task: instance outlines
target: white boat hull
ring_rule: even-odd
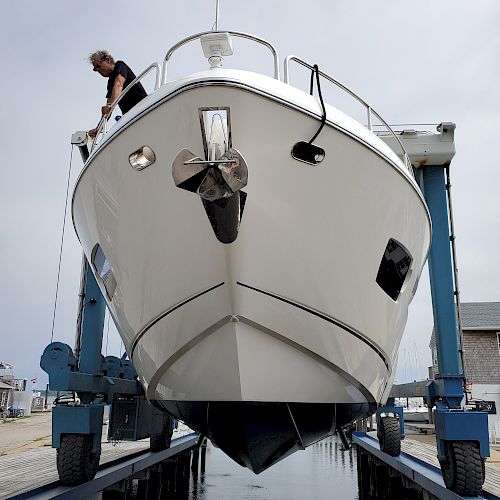
[[[321,165],[311,166],[293,159],[290,152],[295,141],[308,140],[318,127],[318,101],[282,83],[260,76],[220,70],[165,87],[138,106],[137,112],[111,131],[86,165],[74,192],[73,215],[76,230],[89,262],[96,244],[100,245],[116,279],[116,290],[108,304],[149,399],[167,402],[273,402],[358,405],[373,405],[386,399],[394,374],[394,365],[407,314],[430,243],[430,223],[426,207],[417,186],[395,154],[369,131],[333,108],[328,108],[328,123],[315,141],[327,154]],[[172,162],[180,150],[186,148],[203,158],[199,107],[230,107],[232,142],[248,164],[248,184],[243,191],[247,194],[237,238],[231,245],[217,240],[198,195],[175,187],[172,175]],[[375,281],[389,239],[399,241],[412,257],[412,265],[396,302]],[[129,154],[145,144],[154,149],[156,162],[141,172],[132,169],[128,160]]]

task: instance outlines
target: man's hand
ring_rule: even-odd
[[[107,105],[102,106],[101,111],[103,116],[108,115],[111,109],[111,106],[109,104],[105,104]]]
[[[97,128],[95,128],[90,130],[86,133],[88,134],[90,138],[94,138],[96,136],[97,132]]]

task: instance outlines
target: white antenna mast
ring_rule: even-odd
[[[215,31],[218,31],[219,27],[219,21],[218,23],[219,13],[219,0],[216,0],[216,8],[215,25]]]

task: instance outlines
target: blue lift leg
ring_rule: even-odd
[[[85,294],[82,311],[82,323],[81,344],[79,360],[79,370],[84,373],[94,374],[98,374],[102,371],[103,367],[101,351],[102,351],[102,345],[106,304],[90,266],[87,262],[84,270],[85,274]]]
[[[466,411],[462,409],[464,375],[459,354],[459,346],[457,314],[454,298],[454,287],[452,261],[450,245],[450,231],[446,189],[445,173],[446,165],[426,166],[419,168],[420,182],[431,216],[433,228],[432,243],[428,260],[437,351],[439,376],[428,387],[428,397],[430,404],[436,406],[435,422],[438,456],[446,486],[460,495],[474,496],[480,494],[484,480],[484,459],[489,456],[488,426],[487,414],[482,412]]]
[[[71,348],[67,345],[57,342],[50,344],[43,353],[40,365],[49,375],[49,387],[61,391],[74,391],[78,393],[79,404],[56,404],[52,412],[52,446],[57,449],[57,466],[60,479],[64,484],[75,485],[93,478],[97,470],[100,458],[104,403],[104,399],[99,390],[95,377],[102,377],[105,368],[101,352],[102,346],[104,319],[106,304],[89,264],[84,259],[82,287],[83,301],[79,312],[82,316],[81,329],[77,343],[80,347],[79,358],[75,357]]]
[[[105,358],[101,355],[106,303],[89,263],[84,261],[81,293],[83,297],[81,308],[82,319],[77,341],[77,356],[67,344],[54,342],[47,346],[41,358],[40,365],[49,375],[49,386],[53,390],[77,393],[79,399],[71,401],[59,400],[52,412],[52,446],[57,449],[57,466],[60,480],[63,484],[74,485],[82,483],[93,478],[97,470],[100,457],[104,406],[110,404],[109,431],[115,439],[136,440],[151,436],[153,451],[159,451],[169,447],[173,419],[151,405],[145,398],[144,393],[131,362],[111,356]]]

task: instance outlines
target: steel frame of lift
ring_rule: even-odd
[[[50,390],[73,393],[73,399],[58,398],[52,410],[52,447],[57,448],[57,467],[61,483],[67,485],[80,484],[93,478],[97,471],[100,457],[104,408],[109,405],[108,439],[119,440],[137,440],[150,437],[152,451],[160,451],[169,447],[174,425],[174,420],[148,402],[131,361],[124,355],[121,359],[114,356],[101,356],[106,304],[89,262],[83,255],[75,349],[61,342],[53,342],[46,347],[41,357],[40,366],[49,376]],[[84,162],[89,158],[86,132],[76,132],[72,137],[72,144],[78,146]]]
[[[462,406],[465,379],[461,356],[460,306],[454,240],[454,234],[449,175],[449,167],[455,152],[454,135],[455,127],[454,123],[444,122],[437,127],[438,133],[420,133],[414,130],[406,130],[399,136],[408,153],[415,172],[416,179],[424,195],[432,219],[432,241],[428,261],[439,372],[435,379],[427,383],[425,397],[430,408],[436,407],[434,418],[438,456],[444,481],[447,488],[461,495],[476,496],[480,494],[485,475],[484,462],[489,455],[488,417],[486,412],[464,410]],[[377,409],[377,431],[381,450],[395,457],[400,454],[400,441],[404,434],[404,422],[402,408],[395,405],[394,397],[390,397],[386,405]],[[383,140],[397,152],[397,146],[393,137],[381,136]],[[400,422],[395,428],[387,425],[390,420]],[[418,395],[408,393],[404,396]]]

